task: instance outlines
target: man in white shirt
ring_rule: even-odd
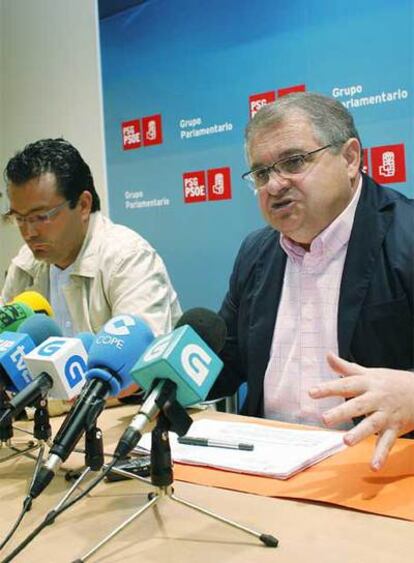
[[[100,213],[100,202],[90,169],[75,147],[63,139],[44,139],[30,144],[10,159],[5,170],[10,207],[8,216],[18,227],[25,243],[10,265],[2,292],[5,303],[26,289],[36,290],[50,300],[64,335],[71,336],[81,331],[97,332],[110,317],[123,313],[135,314],[147,322],[156,336],[172,330],[181,314],[180,306],[163,261],[146,240],[130,229],[113,223]]]

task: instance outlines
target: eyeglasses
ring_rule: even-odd
[[[30,226],[41,225],[45,225],[50,223],[52,218],[56,216],[65,206],[69,205],[70,201],[64,201],[64,202],[53,208],[49,210],[42,213],[33,214],[29,214],[25,216],[12,212],[8,212],[6,215],[13,223],[19,227],[23,227],[25,223],[30,224]]]
[[[289,179],[292,177],[302,174],[306,171],[308,164],[312,161],[313,155],[335,145],[333,143],[329,144],[304,154],[297,154],[277,161],[270,166],[253,169],[243,174],[241,178],[249,182],[249,187],[255,192],[260,191],[268,183],[272,172],[284,179]]]

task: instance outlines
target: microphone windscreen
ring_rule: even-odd
[[[219,353],[223,349],[227,334],[227,328],[223,319],[216,313],[208,309],[199,307],[188,310],[181,316],[177,323],[175,329],[185,325],[189,325],[215,353]]]
[[[33,310],[27,305],[23,303],[15,303],[11,304],[8,304],[0,308],[0,333],[4,331],[16,332],[21,324],[27,319],[35,314]]]
[[[152,389],[154,383],[160,379],[168,379],[176,384],[176,399],[183,406],[189,406],[205,399],[223,366],[223,362],[219,358],[191,326],[185,324],[166,336],[158,337],[141,356],[130,373],[133,380],[146,390]]]
[[[43,343],[48,338],[54,336],[63,336],[62,331],[55,321],[45,314],[39,313],[25,320],[18,328],[18,332],[28,334],[34,343],[36,347]]]
[[[81,340],[86,352],[88,352],[91,346],[94,341],[95,337],[91,332],[79,332],[75,337]]]
[[[146,323],[136,316],[121,314],[109,320],[97,334],[93,343],[89,350],[87,379],[102,377],[112,386],[112,394],[115,394],[132,383],[130,372],[136,361],[147,348],[154,339],[154,335]]]
[[[51,306],[47,299],[39,293],[35,291],[24,291],[13,299],[10,303],[23,303],[27,305],[36,313],[41,313],[45,314],[49,316],[53,316],[53,311]]]

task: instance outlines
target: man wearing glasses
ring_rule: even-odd
[[[227,324],[228,338],[222,357],[226,365],[211,394],[215,396],[233,394],[242,382],[247,382],[247,397],[242,411],[247,414],[298,423],[323,425],[323,412],[344,403],[342,396],[327,396],[317,401],[310,397],[308,389],[339,378],[326,359],[328,351],[367,367],[376,366],[406,370],[413,369],[414,315],[414,204],[401,193],[379,186],[361,171],[361,142],[351,116],[339,101],[323,96],[309,93],[294,93],[263,107],[248,124],[246,131],[246,153],[250,169],[243,176],[257,196],[261,211],[269,226],[251,234],[244,241],[235,262],[229,288],[220,312]],[[353,422],[339,421],[337,427],[349,428]]]
[[[75,147],[63,139],[44,139],[28,145],[8,162],[5,171],[10,207],[8,217],[17,225],[26,244],[22,248],[9,267],[2,293],[5,302],[27,289],[34,289],[49,299],[65,336],[71,336],[80,331],[91,331],[95,333],[113,316],[123,313],[135,314],[146,320],[156,335],[171,331],[181,313],[179,303],[162,260],[148,242],[133,231],[123,226],[114,224],[100,213],[100,202],[90,170]]]

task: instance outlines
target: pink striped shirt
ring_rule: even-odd
[[[317,400],[311,399],[308,394],[309,388],[318,383],[328,381],[339,377],[329,367],[326,361],[326,355],[329,350],[338,353],[337,325],[339,294],[340,286],[347,248],[362,184],[362,179],[351,201],[343,212],[321,233],[312,241],[309,252],[282,235],[279,242],[288,256],[281,297],[274,331],[270,358],[264,378],[264,417],[297,423],[322,425],[321,414],[328,409],[342,403],[344,399],[335,397]],[[347,423],[340,428],[351,427]]]

